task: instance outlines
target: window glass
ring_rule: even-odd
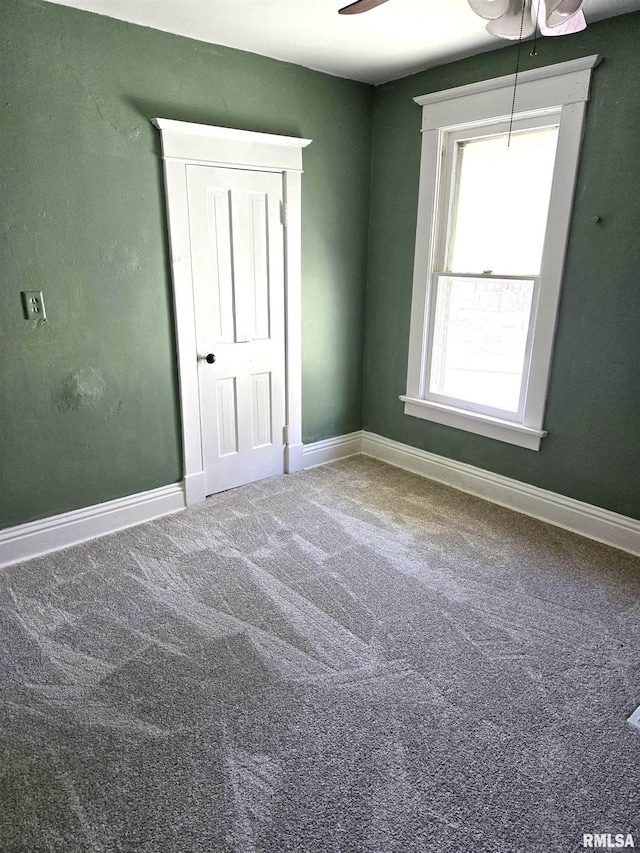
[[[429,389],[431,393],[479,404],[483,406],[515,413],[519,409],[523,376],[526,366],[527,342],[534,287],[534,281],[461,278],[438,276]]]
[[[492,273],[496,275],[539,275],[550,199],[558,132],[556,126],[512,133],[510,141],[507,133],[457,143],[455,179],[449,236],[447,271],[462,273]]]

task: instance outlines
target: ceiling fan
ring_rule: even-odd
[[[473,12],[487,21],[486,28],[489,33],[503,38],[516,40],[533,36],[538,29],[542,35],[557,36],[572,33],[585,29],[586,21],[582,10],[583,0],[467,0]],[[371,10],[388,0],[356,0],[339,10],[339,14],[358,14]]]
[[[339,14],[356,14],[368,11],[385,2],[388,0],[354,0],[356,1],[340,9],[339,10]]]

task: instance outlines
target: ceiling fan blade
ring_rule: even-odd
[[[339,14],[359,14],[370,10],[378,6],[387,1],[388,0],[356,0],[356,1],[340,9],[339,10]]]

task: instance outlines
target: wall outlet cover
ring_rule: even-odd
[[[25,319],[46,320],[46,315],[42,291],[21,291],[24,315]]]

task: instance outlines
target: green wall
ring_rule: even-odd
[[[36,0],[2,0],[0,7],[0,341],[3,365],[0,377],[0,528],[175,482],[182,476],[171,296],[159,137],[149,120],[156,116],[310,138],[314,143],[304,151],[303,206],[303,438],[309,442],[361,428],[362,355],[373,89],[367,86],[231,49],[215,46]],[[41,325],[22,319],[20,290],[43,290],[49,319]]]
[[[0,8],[0,349],[0,528],[179,481],[182,475],[170,282],[159,137],[148,121],[155,116],[312,138],[303,156],[303,439],[310,442],[364,428],[384,436],[640,519],[640,330],[640,172],[636,131],[640,124],[640,12],[601,22],[572,37],[541,39],[537,60],[522,52],[523,69],[599,52],[605,60],[595,71],[569,245],[546,422],[549,434],[537,453],[405,416],[399,398],[405,383],[420,150],[420,111],[412,97],[514,71],[517,48],[510,46],[374,88],[247,53],[203,43],[36,0],[4,0]],[[46,325],[23,320],[19,292],[43,289],[48,315]]]
[[[540,39],[537,59],[522,50],[522,70],[596,53],[605,57],[594,73],[568,250],[545,425],[549,432],[538,453],[404,415],[399,396],[405,389],[420,149],[420,108],[412,102],[412,97],[514,72],[517,48],[512,46],[429,70],[377,88],[374,103],[372,180],[364,380],[364,428],[415,447],[461,461],[636,518],[640,518],[640,170],[638,135],[640,124],[640,12],[590,25],[583,33],[565,37]]]

